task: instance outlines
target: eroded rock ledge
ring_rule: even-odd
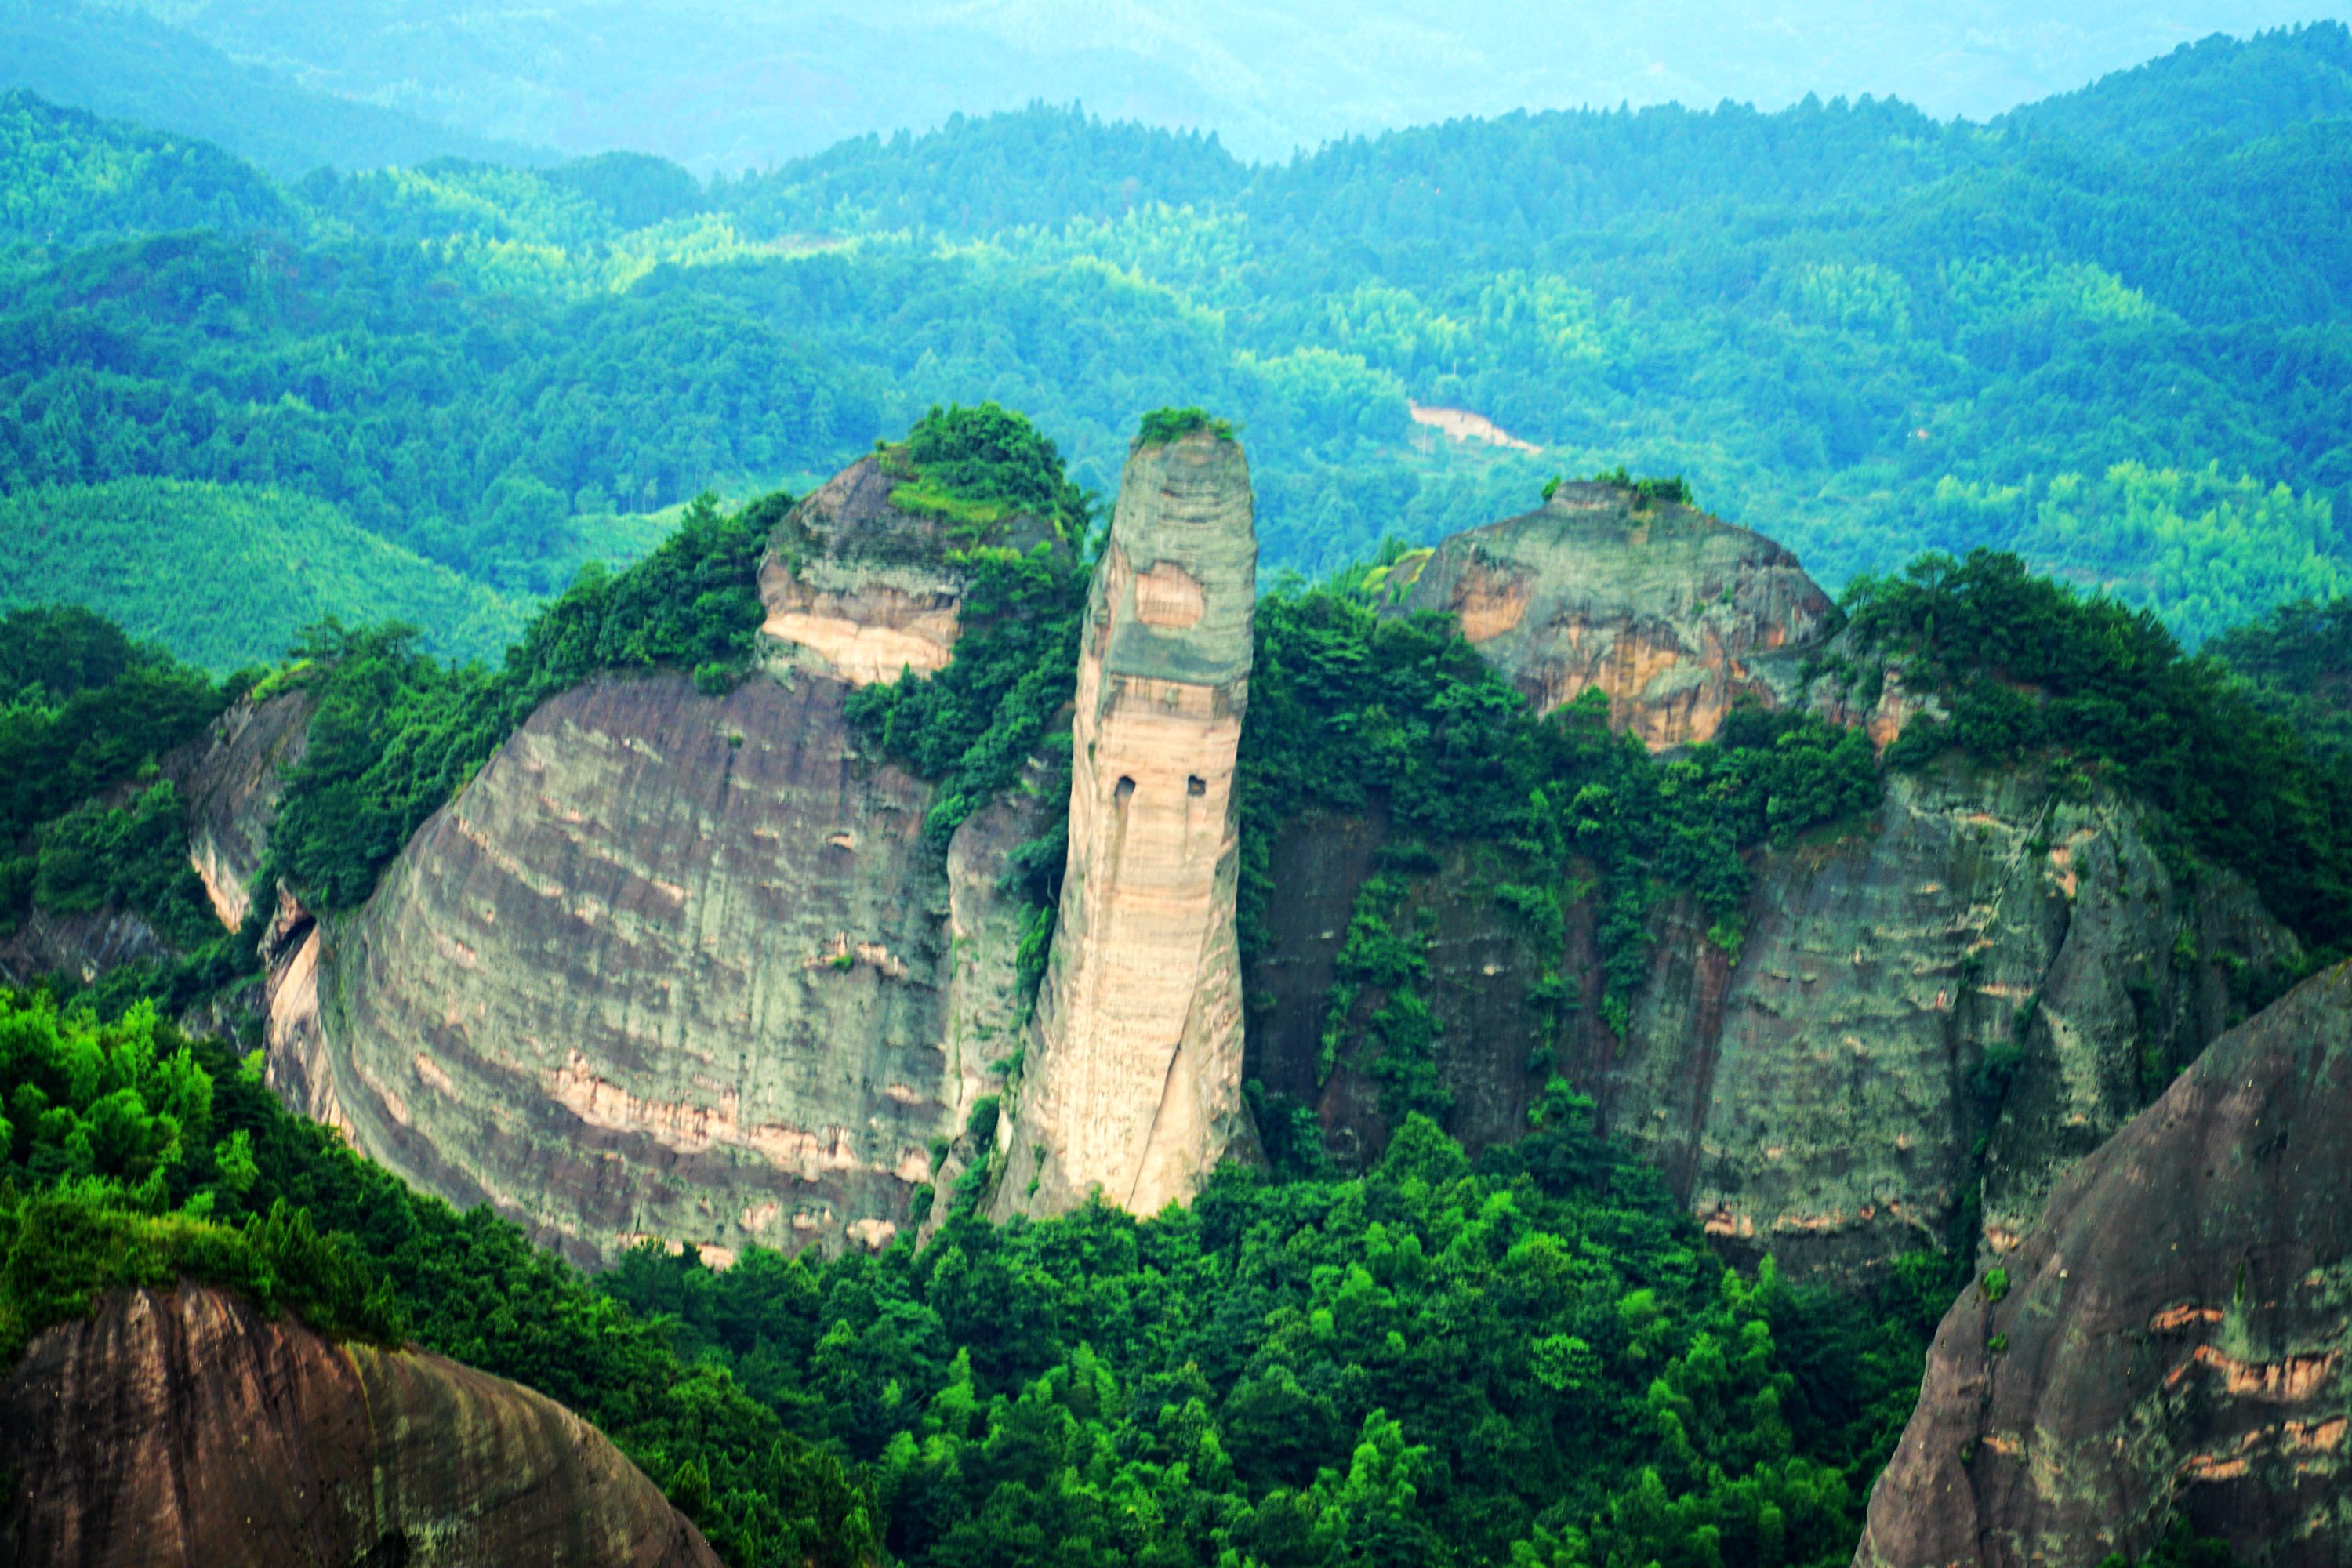
[[[1464,635],[1544,712],[1599,688],[1609,696],[1612,722],[1656,749],[1709,740],[1735,703],[1745,697],[1776,706],[1795,698],[1799,655],[1829,635],[1834,606],[1788,551],[1766,538],[1664,500],[1637,506],[1633,492],[1605,483],[1562,484],[1539,510],[1453,536],[1420,565],[1402,606],[1456,615]]]

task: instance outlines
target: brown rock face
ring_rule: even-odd
[[[1243,1037],[1238,946],[1234,918],[1239,847],[1232,784],[1252,661],[1255,547],[1248,469],[1238,445],[1203,434],[1135,452],[1126,467],[1108,550],[1092,583],[1077,686],[1067,870],[1034,1047],[999,1197],[1000,1212],[1059,1212],[1094,1193],[1140,1214],[1188,1198],[1238,1132]]]
[[[1437,548],[1403,597],[1405,609],[1448,611],[1458,617],[1464,635],[1546,712],[1600,687],[1610,698],[1612,723],[1657,749],[1710,739],[1736,700],[1748,696],[1774,706],[1793,697],[1799,652],[1825,637],[1832,605],[1789,552],[1769,540],[1664,500],[1636,510],[1631,493],[1606,484],[1565,484],[1536,512],[1454,536]]]
[[[958,543],[950,526],[933,516],[899,509],[890,498],[906,479],[889,472],[881,458],[867,458],[853,465],[802,502],[776,531],[759,576],[769,636],[798,649],[803,663],[855,685],[893,681],[905,670],[926,675],[947,667],[959,637],[964,577],[950,558]],[[1034,519],[1016,515],[991,542],[1024,550],[1053,536]]]
[[[2174,1513],[2230,1542],[2241,1561],[2273,1568],[2332,1568],[2352,1557],[2352,966],[2314,979],[2214,1045],[2165,1094],[2061,1183],[2039,1225],[2004,1261],[2008,1292],[1998,1303],[1973,1289],[1948,1313],[1937,1336],[1919,1406],[1873,1498],[1857,1568],[2095,1564],[2111,1552],[2145,1552]]]
[[[92,1317],[43,1333],[0,1388],[0,1472],[10,1477],[0,1554],[16,1563],[117,1568],[200,1568],[261,1563],[535,1564],[549,1568],[703,1568],[719,1561],[699,1533],[601,1434],[550,1399],[438,1356],[330,1343],[290,1319],[267,1320],[234,1297],[189,1287],[115,1294]]]
[[[961,1045],[952,1039],[946,886],[920,837],[929,786],[857,755],[838,680],[801,672],[789,688],[758,676],[721,699],[701,696],[682,678],[598,680],[549,701],[409,847],[363,911],[318,936],[319,1058],[325,1070],[306,1072],[313,1114],[331,1115],[321,1079],[361,1147],[424,1186],[460,1201],[488,1201],[586,1262],[649,1235],[715,1247],[722,1258],[751,1241],[782,1247],[887,1241],[929,1169],[929,1140],[953,1131],[965,1100]],[[969,985],[1011,985],[1006,972],[966,975]]]

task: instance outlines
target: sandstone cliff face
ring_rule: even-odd
[[[647,1237],[697,1244],[722,1265],[746,1246],[881,1246],[907,1223],[913,1191],[933,1178],[931,1145],[960,1131],[971,1103],[1013,1056],[1020,911],[995,891],[1010,848],[1040,830],[1035,805],[1020,797],[976,814],[940,858],[921,838],[932,787],[865,753],[843,710],[852,683],[922,667],[907,637],[951,647],[960,586],[940,524],[890,507],[888,479],[868,459],[811,498],[779,526],[762,577],[772,632],[814,639],[778,643],[772,668],[715,698],[675,676],[599,679],[546,702],[447,808],[428,820],[358,915],[303,930],[299,910],[282,919],[272,994],[270,1075],[282,1093],[419,1185],[463,1203],[486,1201],[585,1264]],[[898,614],[919,591],[928,621]]]
[[[272,1563],[543,1564],[550,1568],[703,1568],[719,1561],[698,1532],[602,1435],[558,1405],[518,1385],[433,1355],[330,1343],[290,1319],[267,1320],[240,1300],[206,1289],[118,1292],[92,1317],[41,1334],[0,1388],[0,1472],[10,1479],[0,1518],[0,1555],[16,1563],[175,1568]]]
[[[1407,610],[1440,610],[1457,616],[1463,634],[1546,712],[1597,687],[1608,693],[1613,724],[1657,749],[1709,739],[1736,701],[1746,696],[1775,706],[1796,697],[1798,654],[1828,636],[1834,609],[1790,553],[1768,540],[1672,502],[1658,501],[1636,510],[1631,492],[1602,483],[1563,484],[1538,511],[1449,538],[1423,566],[1401,602]]]
[[[999,1212],[1059,1212],[1096,1193],[1140,1214],[1188,1198],[1240,1131],[1243,1028],[1234,906],[1239,850],[1233,782],[1253,650],[1255,546],[1248,468],[1237,444],[1202,433],[1132,453],[1124,472],[1108,545],[1091,586],[1076,691],[1067,867],[1057,926],[998,1204]]]
[[[1686,908],[1670,904],[1654,916],[1652,967],[1622,1037],[1587,1006],[1560,1018],[1529,992],[1548,961],[1591,997],[1601,987],[1591,907],[1572,904],[1565,952],[1540,953],[1492,889],[1518,873],[1496,847],[1458,846],[1412,885],[1393,926],[1426,925],[1431,979],[1421,989],[1441,1026],[1437,1067],[1454,1100],[1449,1126],[1474,1147],[1517,1136],[1545,1078],[1556,1070],[1596,1100],[1605,1127],[1643,1147],[1708,1229],[1737,1251],[1775,1254],[1787,1268],[1850,1276],[1913,1247],[1942,1245],[1970,1189],[1982,1180],[1981,1247],[1997,1255],[2031,1224],[2055,1177],[2119,1127],[2235,1016],[2294,947],[2242,885],[2211,873],[2185,889],[2164,868],[2126,802],[2063,800],[2032,773],[1978,774],[1955,767],[1890,778],[1886,798],[1869,824],[1843,837],[1766,853],[1757,860],[1743,942],[1728,952]],[[1375,1153],[1388,1133],[1365,1043],[1354,1037],[1326,1076],[1318,1063],[1326,997],[1353,900],[1385,837],[1377,821],[1318,819],[1295,825],[1275,845],[1272,942],[1251,976],[1250,1075],[1315,1107],[1342,1156]],[[1383,999],[1361,996],[1359,1020]]]
[[[2031,1564],[2071,1568],[2149,1550],[2173,1512],[2231,1542],[2240,1561],[2279,1568],[2333,1568],[2352,1553],[2352,967],[2315,978],[2213,1046],[2164,1096],[2062,1182],[2039,1226],[2005,1260],[2006,1297],[1969,1290],[1940,1326],[1918,1409],[1873,1497],[1857,1568],[1970,1568]]]
[[[317,700],[309,690],[298,688],[257,701],[242,700],[216,721],[208,734],[166,758],[165,772],[179,789],[188,814],[191,858],[222,925],[233,931],[243,926],[249,902],[248,886],[262,863],[287,773],[301,761]]]

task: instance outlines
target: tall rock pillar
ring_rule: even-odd
[[[999,1214],[1061,1212],[1094,1193],[1140,1215],[1188,1199],[1242,1129],[1243,1016],[1235,913],[1238,844],[1234,777],[1252,660],[1256,546],[1248,467],[1236,443],[1206,431],[1132,451],[1123,474],[1108,546],[1093,579],[1077,680],[1067,868],[1055,938],[996,1205]]]

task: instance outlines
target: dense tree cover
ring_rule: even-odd
[[[172,783],[158,778],[158,763],[172,749],[192,739],[252,679],[248,672],[220,687],[85,609],[14,610],[0,621],[0,937],[14,935],[36,908],[64,917],[115,910],[143,919],[166,951],[112,969],[87,989],[89,1003],[110,1017],[147,996],[176,1009],[251,973],[256,965],[252,933],[224,932],[189,862],[184,806]],[[79,975],[54,978],[60,989],[84,989]]]
[[[2265,33],[2242,43],[2221,34],[2179,46],[2169,55],[2102,79],[2095,86],[2030,104],[2001,116],[1992,123],[2011,133],[2104,142],[2141,152],[2169,153],[2185,138],[2200,135],[2243,142],[2272,135],[2304,121],[2352,115],[2352,30],[2321,24]]]
[[[6,296],[0,317],[0,491],[144,477],[275,488],[329,500],[362,529],[496,587],[545,595],[618,542],[602,518],[679,503],[712,485],[831,464],[845,428],[861,441],[875,421],[856,376],[827,373],[785,334],[723,298],[631,293],[566,307],[479,294],[459,285],[425,252],[387,243],[263,252],[216,235],[194,233],[79,251]]]
[[[289,774],[264,875],[283,876],[325,910],[355,906],[373,891],[378,876],[427,817],[456,793],[542,700],[602,670],[689,672],[705,692],[722,692],[749,668],[763,615],[755,584],[758,561],[790,498],[777,494],[730,515],[702,497],[652,556],[615,576],[592,563],[568,590],[537,616],[499,668],[446,665],[417,650],[415,629],[395,624],[361,630],[325,621],[295,647],[298,668],[288,677],[311,685],[319,701],[302,761]]]
[[[1246,170],[1210,134],[1180,132],[1128,123],[1105,123],[1075,105],[1065,110],[1033,103],[1025,113],[950,118],[938,135],[856,138],[768,174],[718,184],[714,195],[751,230],[765,233],[940,230],[974,235],[1028,226],[1055,226],[1075,218],[1114,220],[1140,206],[1205,205],[1234,195],[1246,182]]]
[[[36,827],[154,763],[172,747],[197,734],[225,706],[228,695],[200,672],[179,665],[152,647],[132,643],[119,628],[84,609],[18,609],[0,617],[0,847],[20,846]]]
[[[1243,166],[1212,143],[1038,107],[905,140],[857,142],[761,176],[698,187],[678,169],[638,157],[541,170],[443,162],[278,191],[282,223],[230,193],[211,238],[21,253],[0,307],[0,489],[146,477],[277,487],[335,503],[358,526],[504,592],[552,593],[583,559],[635,548],[593,520],[659,510],[713,485],[739,495],[827,471],[937,402],[1022,405],[1058,435],[1076,484],[1108,489],[1140,413],[1162,405],[1215,405],[1251,433],[1267,563],[1327,572],[1393,533],[1419,542],[1522,508],[1545,474],[1622,465],[1687,475],[1717,505],[1794,546],[1830,584],[1936,550],[1990,544],[2158,611],[2192,643],[2279,601],[2343,592],[2352,427],[2351,242],[2334,213],[2352,151],[2337,25],[2197,47],[1992,127],[1937,121],[1895,101],[1507,116],[1344,142],[1279,165]],[[16,163],[57,170],[41,209],[99,211],[111,197],[88,185],[141,134],[26,110]],[[1452,442],[1412,423],[1412,403],[1481,413],[1541,454]]]
[[[877,1560],[873,1500],[835,1459],[794,1436],[722,1368],[682,1363],[663,1325],[632,1312],[483,1208],[461,1215],[349,1152],[335,1132],[288,1112],[260,1081],[257,1058],[240,1064],[216,1041],[188,1042],[143,1006],[106,1026],[42,997],[0,993],[0,1366],[13,1362],[31,1332],[85,1312],[99,1291],[192,1277],[293,1313],[332,1337],[415,1343],[537,1388],[592,1420],[698,1521],[728,1561],[743,1568],[851,1568]]]
[[[2263,620],[2244,624],[2208,644],[2206,649],[2251,682],[2256,702],[2288,723],[2313,749],[2340,763],[2352,750],[2352,598],[2340,597],[2323,604],[2305,600],[2281,605]]]
[[[2263,711],[2256,698],[2216,659],[2188,657],[2153,615],[2033,575],[2015,556],[1980,550],[1963,559],[1927,555],[1898,576],[1858,579],[1844,600],[1856,646],[1895,656],[1909,683],[1942,693],[1949,718],[1914,718],[1887,757],[1905,766],[1955,747],[1992,763],[2046,750],[2072,758],[2079,788],[2110,778],[2155,809],[2159,840],[2244,874],[2274,915],[2305,940],[2316,963],[2352,950],[2352,776],[2318,760],[2291,725]],[[1854,668],[1848,676],[1867,684],[1878,675]]]
[[[334,504],[280,489],[162,479],[121,479],[93,486],[37,488],[0,496],[0,606],[65,603],[86,606],[184,659],[216,673],[276,660],[307,626],[329,616],[350,621],[394,618],[419,626],[424,647],[449,658],[496,659],[529,619],[530,605],[355,527]],[[659,530],[648,527],[646,541],[619,541],[622,554],[639,555]]]
[[[873,1467],[893,1552],[910,1564],[1526,1563],[1550,1565],[1843,1563],[1850,1553],[1866,1476],[1892,1442],[1916,1379],[1919,1301],[1889,1300],[1885,1324],[1790,1288],[1770,1269],[1746,1279],[1715,1260],[1648,1171],[1591,1134],[1589,1106],[1558,1084],[1528,1141],[1474,1164],[1427,1121],[1412,1121],[1365,1179],[1276,1182],[1229,1169],[1192,1206],[1141,1222],[1107,1207],[1002,1228],[960,1214],[928,1245],[823,1263],[753,1250],[723,1274],[644,1247],[607,1277],[616,1297],[677,1322],[681,1348],[733,1373],[790,1423]]]
[[[291,205],[257,171],[208,142],[101,121],[82,110],[60,108],[20,89],[0,95],[0,243],[74,246],[154,232],[206,227],[233,232],[292,226],[298,221]]]

